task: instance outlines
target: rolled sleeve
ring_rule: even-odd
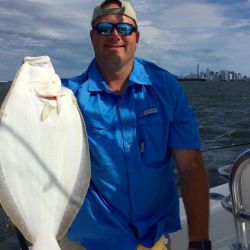
[[[195,149],[201,149],[201,144],[199,130],[195,115],[191,107],[188,102],[187,98],[184,92],[179,84],[177,84],[175,90],[173,93],[173,99],[174,109],[173,120],[170,124],[170,129],[169,146],[172,148]]]

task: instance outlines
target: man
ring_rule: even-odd
[[[88,250],[111,250],[166,249],[163,240],[165,235],[180,229],[178,194],[175,186],[173,170],[173,160],[174,158],[180,177],[181,189],[187,215],[190,241],[189,249],[210,249],[208,231],[208,191],[206,175],[200,151],[200,143],[197,125],[192,111],[182,90],[174,76],[154,64],[134,57],[135,52],[139,39],[139,35],[135,10],[129,2],[116,0],[101,2],[94,10],[92,20],[92,29],[90,35],[95,54],[95,58],[84,73],[76,78],[63,80],[64,85],[72,89],[77,99],[86,123],[90,148],[92,172],[91,183],[83,205],[72,225],[68,233],[68,238],[73,241],[78,242]]]

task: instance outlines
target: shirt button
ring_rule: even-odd
[[[130,152],[131,150],[132,144],[127,144],[123,145],[125,146],[125,152]]]
[[[128,123],[127,119],[126,121],[125,119],[122,123],[124,124],[122,125],[127,125]]]

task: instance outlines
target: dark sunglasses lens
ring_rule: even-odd
[[[136,31],[136,29],[133,25],[126,23],[122,23],[114,24],[106,22],[102,22],[104,23],[98,23],[94,28],[97,32],[99,35],[103,35],[107,36],[111,35],[114,26],[118,32],[121,36],[126,36],[131,35],[133,31]]]
[[[95,30],[96,30],[98,34],[105,35],[110,35],[113,27],[114,26],[110,23],[100,23],[95,26]]]
[[[133,27],[135,26],[125,23],[119,23],[121,24],[117,24],[117,30],[120,35],[124,36],[131,35],[135,28]]]

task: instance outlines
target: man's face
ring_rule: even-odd
[[[128,36],[123,36],[119,35],[116,29],[113,30],[110,36],[99,35],[96,31],[92,30],[90,33],[93,46],[95,53],[96,59],[99,65],[102,66],[102,64],[114,63],[118,65],[124,65],[132,61],[133,59],[136,48],[139,38],[139,32],[134,32]],[[113,24],[120,23],[127,23],[131,24],[135,26],[134,20],[126,16],[119,14],[109,15],[97,19],[94,24],[95,25],[102,22],[108,22]],[[109,4],[108,8],[109,7],[120,7],[116,4]]]

